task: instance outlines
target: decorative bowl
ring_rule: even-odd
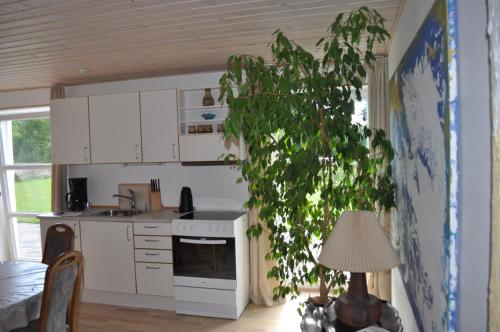
[[[215,118],[216,116],[215,114],[211,113],[203,113],[201,116],[206,120],[211,120]]]

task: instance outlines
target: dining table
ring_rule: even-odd
[[[6,262],[0,262],[0,332],[5,332],[28,326],[30,322],[39,318],[44,286],[45,276],[47,265],[41,263],[22,261],[10,261]]]

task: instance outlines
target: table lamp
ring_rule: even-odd
[[[399,265],[399,260],[377,218],[372,211],[352,211],[343,213],[337,221],[333,230],[322,249],[319,259],[320,264],[331,269],[351,272],[349,282],[348,291],[335,300],[334,308],[338,319],[346,325],[357,327],[366,327],[378,323],[381,315],[381,304],[379,298],[368,294],[365,272],[375,272],[387,270]]]

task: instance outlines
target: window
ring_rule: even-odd
[[[38,107],[25,109],[5,110],[0,112],[1,149],[0,158],[1,182],[3,190],[3,202],[6,209],[5,213],[10,226],[15,259],[41,260],[42,250],[40,235],[40,225],[35,215],[51,211],[51,138],[49,114],[49,107]]]
[[[365,84],[361,90],[361,94],[362,100],[360,101],[355,100],[355,109],[354,113],[352,117],[352,122],[357,123],[363,125],[368,125],[368,88]]]

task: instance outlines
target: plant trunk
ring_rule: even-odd
[[[320,271],[319,275],[320,283],[320,295],[318,301],[321,304],[326,304],[328,301],[328,297],[329,289],[327,288],[325,275],[326,273],[324,265],[320,265]],[[321,229],[322,231],[322,247],[324,247],[327,239],[327,235],[329,215],[328,205],[324,203],[324,214],[324,218]]]
[[[330,153],[329,141],[328,134],[325,128],[325,112],[324,108],[320,108],[320,128],[322,140],[326,153],[329,157],[327,162],[324,158],[322,163],[323,183],[324,187],[328,182],[328,187],[330,187],[332,179],[332,171]],[[320,295],[318,299],[319,304],[326,304],[328,301],[328,297],[329,289],[326,284],[325,275],[326,273],[324,265],[320,265],[319,277],[320,281]],[[322,247],[324,247],[327,239],[330,214],[329,205],[327,202],[324,202],[323,207],[323,221],[321,225],[321,233]],[[325,172],[325,167],[326,169],[326,175]]]
[[[320,295],[318,299],[318,304],[326,304],[328,301],[328,290],[325,279],[325,270],[324,266],[320,265]]]

